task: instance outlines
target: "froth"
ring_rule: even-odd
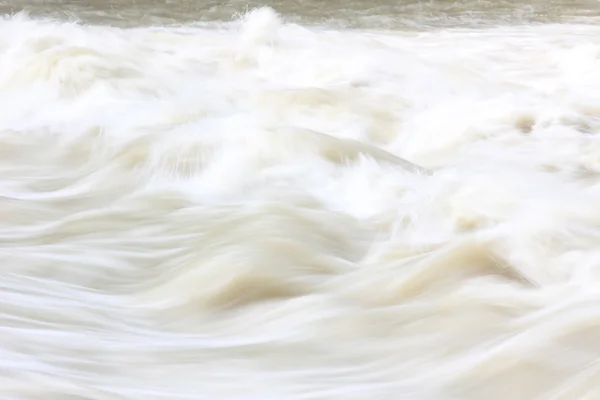
[[[186,399],[293,398],[386,399],[401,396],[422,400],[568,399],[596,398],[600,344],[597,326],[599,214],[598,110],[591,94],[599,88],[598,47],[589,39],[600,32],[596,27],[535,26],[481,30],[432,31],[421,34],[320,30],[285,23],[271,8],[261,8],[218,28],[122,29],[36,20],[21,16],[0,21],[0,249],[4,274],[0,280],[0,396],[9,399]]]

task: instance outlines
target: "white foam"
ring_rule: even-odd
[[[553,25],[473,30],[433,31],[419,35],[314,29],[288,24],[270,8],[249,11],[239,22],[218,28],[120,29],[31,19],[25,15],[0,21],[0,110],[0,398],[5,399],[202,399],[295,398],[460,400],[499,399],[598,399],[600,343],[598,328],[600,191],[597,93],[600,89],[600,47],[589,39],[600,34],[599,27]]]

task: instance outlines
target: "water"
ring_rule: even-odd
[[[0,63],[0,398],[8,400],[238,400],[243,399],[380,400],[592,400],[600,398],[600,144],[600,35],[597,2],[451,2],[281,1],[272,3],[218,2],[97,2],[10,1],[1,4]]]
[[[94,24],[108,24],[121,27],[160,25],[176,26],[181,24],[196,25],[201,22],[228,21],[239,17],[250,10],[265,6],[273,8],[285,18],[286,22],[307,25],[321,25],[329,27],[342,28],[409,29],[494,26],[499,24],[566,23],[570,22],[593,24],[598,22],[600,14],[600,4],[595,0],[535,0],[527,2],[520,0],[468,0],[462,1],[440,0],[246,0],[63,0],[0,0],[0,12],[7,13],[27,12],[32,16],[49,16],[65,20],[76,20]]]

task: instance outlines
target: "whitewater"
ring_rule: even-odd
[[[124,27],[15,13],[0,19],[0,398],[4,400],[293,400],[600,400],[600,138],[600,26],[573,21],[423,29],[381,29],[332,26],[291,22],[272,8],[255,8],[229,21]]]

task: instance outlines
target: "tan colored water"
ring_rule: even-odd
[[[345,27],[385,29],[409,29],[467,27],[486,27],[502,24],[528,24],[577,22],[582,23],[596,23],[600,14],[600,4],[594,0],[471,0],[463,1],[441,0],[241,0],[27,0],[2,0],[0,4],[0,12],[11,13],[25,11],[35,16],[50,16],[58,18],[127,27],[144,25],[187,25],[213,21],[230,21],[253,9],[265,6],[271,7],[289,22],[341,28]]]
[[[59,2],[2,3],[5,11],[28,11],[0,20],[0,398],[8,400],[238,400],[243,399],[380,400],[600,400],[600,41],[600,28],[594,25],[594,3],[458,3],[290,2],[233,17],[245,9],[244,3]]]

